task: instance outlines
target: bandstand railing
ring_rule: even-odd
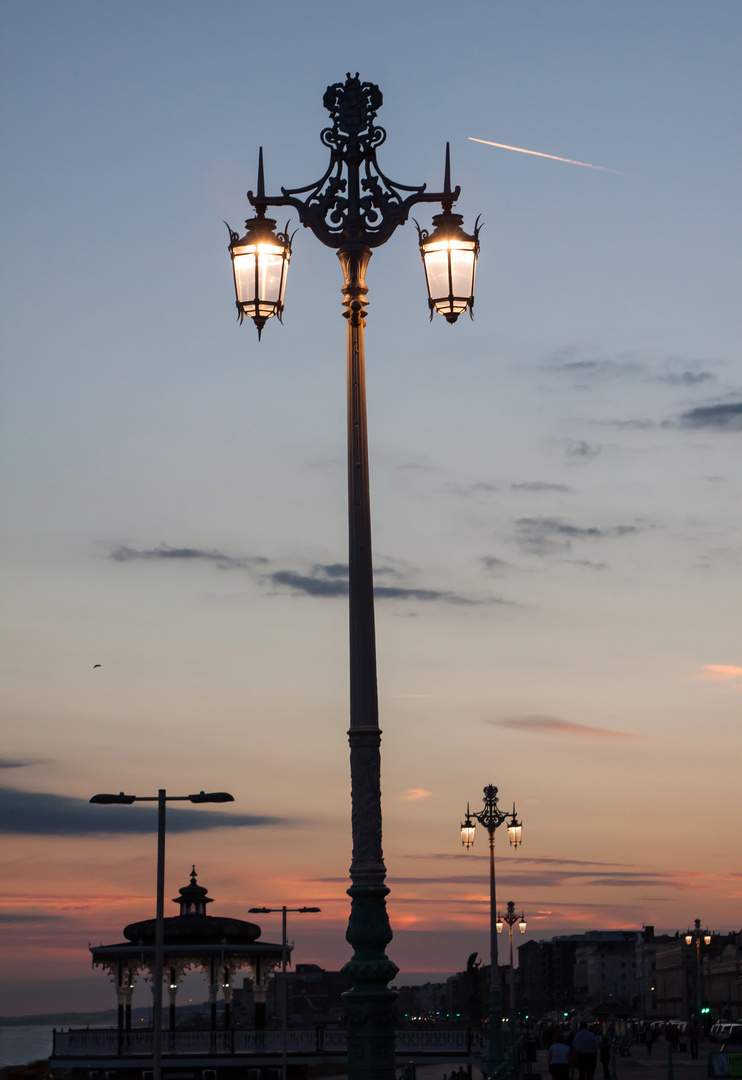
[[[224,1031],[184,1030],[163,1033],[162,1046],[164,1055],[215,1056],[281,1054],[283,1047],[281,1030],[248,1031],[244,1030]],[[121,1032],[115,1029],[54,1031],[53,1058],[146,1057],[152,1054],[152,1030]],[[486,1052],[486,1039],[478,1032],[460,1028],[450,1029],[434,1027],[423,1029],[401,1028],[396,1033],[396,1055],[436,1055],[449,1053],[467,1056],[479,1056]],[[289,1054],[346,1053],[347,1047],[345,1030],[317,1027],[308,1029],[294,1029],[287,1032],[286,1050]]]

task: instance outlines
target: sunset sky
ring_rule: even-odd
[[[1,1015],[113,1006],[106,975],[91,971],[88,944],[119,942],[124,923],[154,915],[155,810],[87,805],[94,792],[231,791],[234,805],[170,811],[166,896],[186,884],[192,864],[216,901],[210,911],[245,919],[250,905],[318,905],[323,912],[290,921],[295,960],[337,968],[345,962],[350,850],[345,468],[345,336],[338,260],[305,229],[295,235],[283,324],[237,326],[224,220],[241,228],[262,144],[268,193],[317,181],[326,168],[324,89],[352,71],[382,88],[380,168],[397,182],[441,188],[446,140],[467,229],[483,216],[474,320],[430,322],[414,225],[405,226],[371,259],[366,343],[382,753],[384,844],[399,983],[459,971],[472,951],[487,954],[487,847],[483,834],[468,853],[460,846],[459,821],[491,782],[523,820],[523,846],[513,853],[498,839],[499,896],[526,912],[529,938],[601,928],[740,929],[742,371],[739,360],[740,4],[697,0],[564,0],[426,2],[151,0],[4,0],[2,8],[3,274],[2,500],[3,506],[2,978]],[[280,939],[280,917],[262,917],[264,940]]]

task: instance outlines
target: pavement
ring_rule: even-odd
[[[610,1080],[706,1080],[708,1073],[708,1054],[719,1047],[711,1043],[701,1043],[698,1059],[693,1060],[688,1052],[676,1052],[672,1054],[672,1072],[669,1071],[668,1048],[664,1040],[654,1043],[652,1054],[648,1055],[645,1046],[641,1044],[632,1045],[630,1055],[616,1058],[614,1075]],[[461,1067],[461,1061],[418,1064],[416,1068],[416,1080],[449,1080]],[[532,1080],[551,1080],[546,1059],[546,1051],[538,1050],[537,1061],[530,1064]],[[594,1080],[603,1080],[602,1066],[598,1063]],[[472,1080],[481,1080],[481,1071],[472,1067]],[[335,1075],[331,1080],[347,1080],[341,1075]],[[523,1080],[528,1080],[529,1072],[525,1072]]]
[[[632,1045],[629,1056],[617,1057],[614,1080],[706,1080],[708,1073],[708,1053],[716,1048],[713,1043],[701,1043],[698,1059],[693,1060],[689,1053],[675,1052],[672,1056],[672,1074],[668,1070],[668,1050],[664,1040],[654,1043],[652,1054],[648,1055],[645,1047],[640,1044]],[[415,1080],[450,1080],[451,1074],[460,1068],[460,1062],[441,1063],[417,1065]],[[531,1064],[531,1080],[550,1080],[545,1051],[540,1050],[537,1054],[537,1061]],[[599,1062],[593,1080],[602,1080],[603,1072]],[[481,1080],[479,1070],[472,1068],[472,1080]],[[529,1077],[526,1071],[524,1080]]]

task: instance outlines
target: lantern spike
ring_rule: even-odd
[[[263,157],[263,149],[261,145],[259,149],[258,176],[257,187],[257,198],[265,198],[264,170]]]
[[[451,188],[450,146],[450,142],[446,142],[446,148],[444,174],[444,184],[443,193],[444,197],[441,201],[444,212],[446,211],[450,212],[452,208],[455,198]]]

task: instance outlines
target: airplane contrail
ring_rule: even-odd
[[[606,171],[620,175],[625,175],[616,170],[605,167],[564,158],[539,152],[498,143],[472,137],[468,137],[470,141],[474,141],[480,143],[532,155],[590,168]]]

